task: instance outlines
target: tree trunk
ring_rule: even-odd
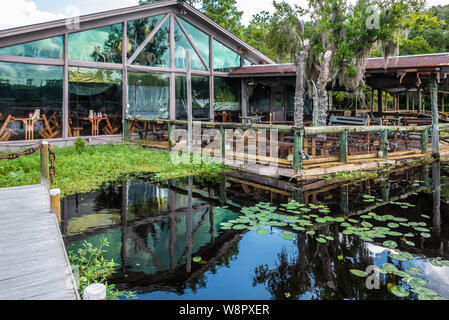
[[[307,60],[309,48],[309,40],[305,40],[303,44],[301,52],[298,54],[296,64],[296,81],[295,98],[294,117],[295,127],[302,128],[304,125],[304,107],[305,85],[304,81],[305,75],[305,65]]]
[[[332,55],[332,51],[328,50],[324,55],[321,64],[320,73],[317,86],[317,98],[318,100],[317,107],[314,111],[314,122],[316,126],[326,126],[327,122],[328,99],[327,94],[326,86],[328,82],[329,76],[329,69]]]
[[[432,117],[432,156],[438,159],[440,158],[439,135],[439,121],[438,98],[438,85],[434,75],[430,80],[429,87],[431,99]]]

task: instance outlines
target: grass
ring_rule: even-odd
[[[204,180],[213,179],[226,170],[226,166],[219,164],[184,164],[176,165],[171,162],[169,151],[145,149],[137,146],[122,144],[114,145],[66,147],[60,148],[53,147],[56,157],[55,165],[56,169],[55,181],[50,187],[61,189],[61,195],[65,196],[97,190],[104,184],[123,179],[143,173],[148,174],[154,174],[156,179],[166,180],[191,176],[198,176]],[[23,156],[15,160],[0,160],[0,188],[36,184],[40,183],[40,157],[38,152],[31,156]]]

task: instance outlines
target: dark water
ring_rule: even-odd
[[[63,211],[63,233],[68,250],[75,250],[86,240],[96,245],[102,237],[107,237],[111,244],[104,256],[119,263],[119,269],[112,281],[119,289],[136,290],[139,299],[186,299],[190,300],[251,299],[303,299],[307,300],[340,299],[401,299],[388,292],[387,283],[400,284],[398,277],[393,275],[380,276],[380,289],[368,290],[364,279],[351,275],[350,269],[364,270],[371,265],[381,266],[386,262],[392,263],[402,270],[412,266],[422,269],[424,278],[430,281],[426,287],[437,292],[442,296],[449,298],[449,267],[434,267],[429,260],[436,258],[449,259],[449,168],[436,164],[419,166],[385,175],[376,181],[325,183],[317,189],[307,186],[293,192],[244,183],[231,177],[225,177],[215,185],[196,185],[191,181],[175,181],[157,184],[141,179],[126,182],[120,186],[110,186],[101,191],[71,197],[64,200]],[[392,260],[382,243],[386,240],[399,240],[393,237],[373,242],[365,242],[356,236],[343,234],[338,222],[322,226],[318,231],[332,236],[336,239],[323,244],[303,232],[297,232],[296,241],[290,241],[273,234],[262,237],[254,231],[222,230],[220,224],[237,218],[241,207],[249,207],[261,202],[268,202],[276,206],[287,203],[292,199],[305,204],[323,204],[329,207],[331,216],[361,215],[371,211],[381,215],[391,215],[419,222],[424,220],[432,230],[432,238],[415,237],[410,239],[416,244],[402,249],[414,255],[414,259],[406,262]],[[367,194],[388,202],[376,205],[364,201]],[[387,201],[401,201],[415,205],[406,209]],[[207,264],[192,262],[192,257],[201,257]],[[412,293],[407,299],[417,299],[417,295]],[[422,218],[422,214],[429,215],[430,219]]]

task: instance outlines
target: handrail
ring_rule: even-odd
[[[311,136],[331,134],[335,134],[340,135],[340,142],[339,146],[340,150],[339,157],[339,162],[348,163],[348,148],[349,134],[354,133],[379,133],[380,146],[378,156],[379,158],[388,159],[388,133],[417,132],[421,134],[421,154],[425,155],[429,155],[429,135],[433,127],[432,125],[410,126],[334,126],[306,127],[298,128],[293,126],[237,123],[205,122],[193,122],[205,128],[216,128],[220,130],[222,143],[221,154],[223,160],[226,156],[225,144],[226,134],[225,129],[260,130],[276,130],[280,133],[290,133],[294,135],[294,152],[292,166],[295,171],[301,171],[302,169],[304,138]],[[169,151],[171,148],[171,135],[173,131],[173,126],[187,126],[189,122],[181,120],[151,119],[136,117],[128,117],[125,118],[125,128],[124,133],[125,141],[129,139],[129,121],[157,123],[168,125],[169,139]],[[449,131],[449,124],[439,124],[439,131]]]

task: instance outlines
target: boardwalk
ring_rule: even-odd
[[[55,214],[50,212],[50,204],[48,192],[43,185],[35,185],[15,188],[0,189],[0,300],[35,300],[39,299],[52,300],[74,300],[79,298],[59,228],[57,219]]]

